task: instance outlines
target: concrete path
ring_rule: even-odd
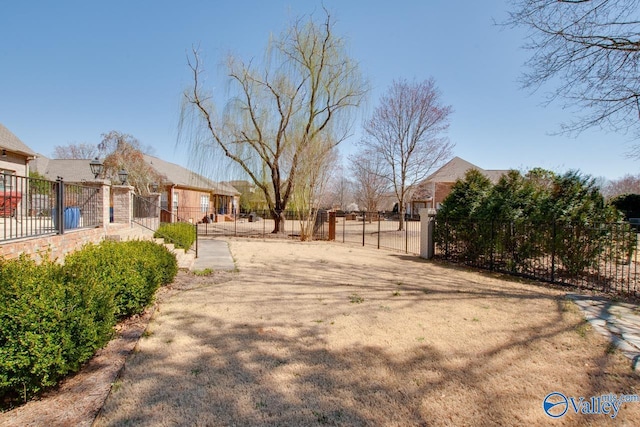
[[[567,294],[567,297],[575,302],[584,314],[586,319],[593,327],[596,331],[609,338],[613,345],[620,349],[625,356],[629,357],[632,361],[633,370],[637,370],[640,366],[640,306],[634,304],[613,302],[605,298],[601,297],[590,296],[574,294]]]
[[[190,268],[191,271],[199,271],[207,268],[216,271],[233,271],[236,267],[230,252],[228,243],[222,240],[199,238],[198,243],[198,258],[195,259]]]

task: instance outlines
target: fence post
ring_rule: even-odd
[[[57,230],[59,234],[64,234],[64,183],[62,177],[57,177],[57,182],[58,186],[57,190],[56,211],[55,215],[57,222]]]
[[[363,223],[363,227],[362,242],[362,246],[365,246],[365,238],[366,230],[365,232],[366,222],[366,211],[363,211],[362,213]]]
[[[377,248],[380,249],[380,216],[380,212],[378,212],[378,229],[377,244]]]
[[[552,250],[551,271],[551,283],[555,282],[555,263],[556,241],[556,222],[554,218],[552,225]]]
[[[329,211],[329,227],[328,234],[329,232],[328,240],[331,241],[335,241],[336,227],[336,213],[335,211],[331,211],[330,213]]]
[[[429,259],[433,258],[435,251],[434,230],[435,232],[435,210],[432,209],[423,208],[419,210],[421,228],[420,243],[420,258]]]
[[[405,253],[408,253],[408,222],[406,217],[404,218],[405,234]]]

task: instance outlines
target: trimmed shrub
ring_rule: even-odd
[[[158,238],[162,238],[169,243],[173,244],[178,248],[186,250],[190,249],[196,239],[196,230],[194,225],[186,222],[178,222],[174,223],[162,223],[158,229],[154,234],[154,237]]]
[[[67,256],[64,267],[48,261],[38,264],[25,255],[16,260],[4,261],[0,258],[0,407],[28,398],[45,388],[54,385],[66,374],[74,372],[111,338],[116,319],[140,312],[151,302],[158,287],[173,280],[177,272],[176,257],[163,246],[150,241],[137,241],[119,242],[105,241],[98,245],[90,244]]]
[[[149,241],[133,241],[121,242],[105,241],[98,245],[87,245],[81,250],[68,256],[65,261],[65,270],[70,280],[82,283],[86,286],[103,286],[114,290],[115,312],[117,319],[140,313],[152,300],[154,294],[160,285],[171,282],[177,272],[177,263],[174,255],[169,252],[165,247]]]
[[[50,262],[44,262],[39,265],[25,255],[16,260],[0,261],[0,401],[10,401],[18,399],[25,400],[44,388],[55,384],[63,376],[78,369],[95,351],[109,340],[114,322],[113,294],[110,289],[99,287],[85,287],[73,282],[66,282],[63,267]]]

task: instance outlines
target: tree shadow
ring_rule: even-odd
[[[460,274],[425,263],[384,263],[375,258],[360,262],[336,261],[319,255],[316,259],[301,258],[269,266],[241,263],[239,278],[220,286],[214,285],[182,293],[160,308],[147,338],[143,338],[95,425],[171,424],[196,425],[476,425],[534,424],[548,421],[541,408],[544,395],[555,390],[594,394],[621,391],[614,388],[637,383],[638,375],[614,369],[619,359],[605,351],[590,352],[570,339],[581,319],[568,315],[563,296],[522,284],[503,282],[470,273]],[[499,337],[487,345],[473,330],[480,323],[459,316],[470,316],[487,306],[505,321],[483,327],[482,332]],[[452,322],[465,322],[463,344],[458,336],[439,341],[432,337],[447,337],[447,312],[455,312]],[[375,327],[396,321],[410,315],[413,322],[431,320],[432,324],[393,327],[380,334]],[[510,304],[517,305],[524,320],[518,323]],[[622,414],[620,420],[632,420],[637,411]],[[551,361],[570,372],[560,374]],[[350,300],[354,293],[362,297],[362,303]],[[413,338],[413,331],[423,331],[424,337]],[[466,311],[454,311],[463,304]],[[575,417],[575,423],[589,420]]]

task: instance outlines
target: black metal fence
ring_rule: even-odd
[[[0,179],[0,241],[6,241],[46,235],[61,234],[68,230],[82,228],[91,228],[99,226],[102,220],[102,206],[100,198],[100,190],[97,188],[63,182],[61,179],[57,181],[25,177],[9,174],[1,174]]]
[[[149,230],[154,231],[155,235],[162,238],[167,242],[175,244],[179,242],[174,241],[174,236],[164,233],[160,227],[161,223],[181,223],[193,225],[193,234],[195,234],[195,242],[193,246],[186,251],[193,251],[198,258],[198,234],[196,225],[166,209],[161,208],[155,197],[141,196],[133,193],[133,207],[132,205],[133,214],[132,221],[137,224]]]
[[[270,211],[254,211],[249,213],[218,215],[211,215],[198,223],[198,234],[202,236],[215,236],[266,237],[271,235],[275,227],[275,222],[271,215]],[[286,211],[282,214],[285,218],[283,234],[294,239],[300,238],[304,221],[301,221],[300,213],[296,211]],[[314,239],[319,240],[328,240],[328,211],[319,211],[313,225],[313,231]]]
[[[606,292],[640,296],[640,267],[638,257],[638,234],[627,223],[599,224],[589,226],[554,223],[456,221],[442,220],[436,222],[435,233],[436,257],[449,262],[460,263],[479,268],[560,284],[564,284]]]
[[[420,225],[419,217],[406,218],[401,229],[398,214],[389,214],[382,212],[360,212],[341,215],[337,217],[336,232],[336,240],[345,243],[353,243],[384,249],[403,252],[416,255],[420,253]]]
[[[379,212],[359,212],[357,213],[337,213],[336,218],[335,241],[345,243],[351,243],[414,254],[420,254],[420,225],[419,218],[407,218],[404,222],[402,230],[399,230],[399,219],[396,215]],[[269,211],[260,211],[247,214],[231,215],[218,215],[198,223],[198,234],[208,236],[228,236],[265,237],[271,235],[275,224]],[[298,212],[292,211],[285,212],[284,234],[291,238],[300,238],[303,223]],[[314,240],[329,240],[329,213],[323,210],[318,212],[313,228]]]

